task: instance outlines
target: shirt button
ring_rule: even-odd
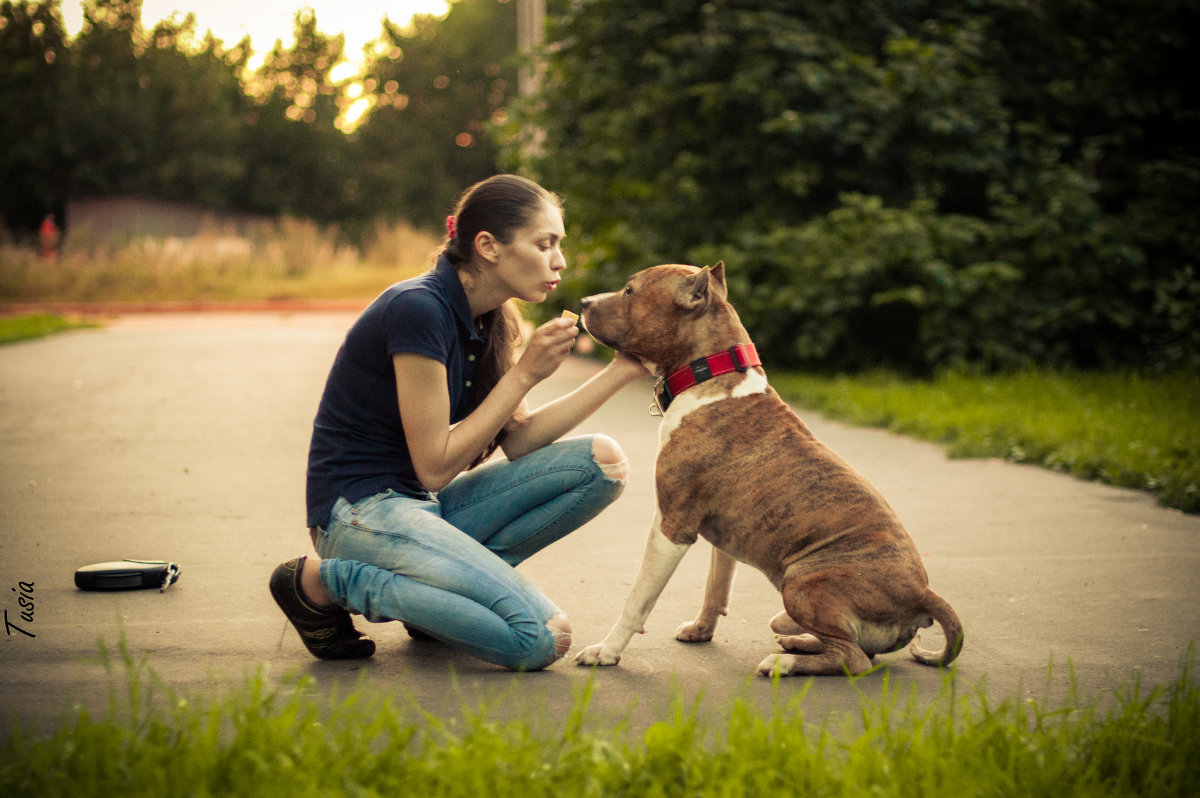
[[[470,387],[472,386],[472,382],[469,380],[465,382],[465,387],[471,388]]]
[[[468,360],[473,363],[476,359],[475,355],[472,354],[468,356]]]

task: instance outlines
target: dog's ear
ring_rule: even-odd
[[[708,304],[710,297],[710,275],[712,270],[708,267],[703,267],[691,278],[686,280],[680,284],[676,292],[676,304],[688,312],[700,311]]]
[[[723,261],[720,261],[712,267],[710,273],[711,277],[710,284],[710,290],[714,291],[715,295],[723,300],[727,299],[728,294]]]
[[[724,300],[727,295],[723,262],[718,262],[717,266],[701,268],[691,279],[681,284],[676,294],[676,301],[679,306],[689,312],[701,310],[707,306],[712,296]]]

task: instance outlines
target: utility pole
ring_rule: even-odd
[[[532,61],[533,52],[542,45],[545,16],[545,0],[517,0],[517,40],[519,52],[526,59],[520,71],[518,85],[521,96],[527,97],[537,92],[540,84],[541,66]]]
[[[537,53],[544,41],[545,10],[545,0],[517,0],[517,45],[523,60],[518,77],[518,87],[520,98],[528,104],[540,88],[542,72],[542,62]],[[526,163],[531,162],[541,155],[545,132],[538,126],[519,134],[522,141],[521,147]]]

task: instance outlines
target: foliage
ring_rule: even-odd
[[[727,262],[733,299],[770,360],[794,365],[855,369],[884,364],[915,371],[971,364],[990,370],[1029,365],[1200,365],[1200,151],[1200,109],[1185,66],[1200,7],[1196,0],[1092,2],[1088,0],[980,0],[966,4],[921,0],[809,3],[784,0],[639,3],[628,0],[552,3],[545,91],[511,125],[538,124],[546,131],[543,155],[528,161],[542,180],[567,195],[577,261],[588,271],[567,283],[565,300],[615,287],[635,269],[658,262]]]
[[[199,36],[193,15],[169,18],[144,28],[140,0],[84,0],[84,27],[70,40],[62,24],[61,0],[0,2],[0,137],[6,144],[0,155],[0,225],[29,236],[47,212],[62,220],[66,201],[77,197],[123,195],[192,201],[210,208],[309,218],[324,224],[334,223],[355,239],[378,219],[436,226],[463,187],[495,172],[495,145],[486,138],[487,124],[514,92],[515,5],[507,0],[457,0],[445,18],[418,16],[410,29],[384,20],[363,74],[345,77],[335,71],[344,56],[343,37],[323,34],[312,9],[302,8],[294,18],[295,43],[286,49],[278,41],[256,68],[249,38],[228,47],[210,34]],[[374,107],[352,131],[345,123],[344,113],[358,99]]]
[[[528,171],[567,198],[574,266],[557,294],[559,304],[619,285],[630,271],[654,263],[727,261],[734,300],[767,358],[779,364],[845,370],[888,366],[920,374],[946,367],[992,370],[1042,366],[1188,368],[1200,367],[1200,122],[1189,66],[1200,0],[971,0],[875,0],[796,3],[792,0],[681,0],[652,4],[623,0],[550,0],[543,91],[524,102],[515,102],[515,3],[504,0],[458,0],[444,19],[424,17],[406,29],[385,21],[360,76],[337,77],[342,39],[324,35],[310,9],[297,12],[295,45],[274,48],[255,70],[248,39],[229,47],[176,16],[145,29],[139,0],[84,0],[85,27],[70,41],[61,24],[61,0],[0,2],[0,206],[4,225],[26,236],[73,197],[130,193],[335,224],[357,243],[378,218],[436,228],[459,190],[494,171],[499,141],[508,167]],[[373,109],[347,136],[346,109],[362,101]]]
[[[244,130],[245,174],[233,196],[242,197],[247,211],[271,215],[279,214],[344,223],[357,212],[349,142],[336,126],[339,109],[337,98],[339,87],[332,77],[333,68],[342,60],[344,47],[342,36],[329,37],[318,30],[315,14],[308,9],[298,12],[294,24],[295,41],[291,50],[284,50],[278,41],[258,70],[248,79]]]
[[[58,87],[63,75],[67,38],[57,2],[36,4],[4,2],[0,7],[0,141],[4,142],[3,155],[0,159],[0,206],[4,209],[3,223],[33,230],[58,201],[55,185],[62,172],[61,122],[57,100]]]
[[[499,150],[488,134],[491,120],[501,118],[515,91],[516,2],[460,2],[442,22],[430,17],[418,18],[411,30],[388,24],[365,69],[364,80],[375,88],[378,102],[368,122],[355,135],[356,151],[363,160],[359,173],[365,203],[379,214],[426,224],[438,223],[451,211],[459,193],[467,186],[495,172]]]
[[[597,729],[586,718],[592,684],[578,694],[573,711],[562,720],[500,719],[492,706],[464,709],[461,717],[442,718],[423,712],[414,702],[358,686],[346,694],[319,695],[311,677],[270,684],[260,673],[226,695],[199,699],[176,694],[122,644],[126,686],[99,718],[79,707],[44,740],[16,729],[0,750],[0,787],[7,795],[161,795],[183,789],[190,795],[288,795],[555,796],[753,796],[781,794],[908,796],[914,794],[1060,796],[1174,796],[1195,794],[1200,787],[1200,696],[1187,651],[1175,683],[1146,690],[1137,682],[1119,688],[1107,702],[1081,699],[1074,690],[1062,701],[1009,698],[994,702],[982,688],[960,691],[952,674],[946,674],[939,696],[926,704],[900,690],[886,671],[858,678],[851,685],[860,698],[858,715],[817,725],[804,716],[805,689],[786,695],[777,680],[774,708],[763,712],[744,700],[734,701],[720,723],[701,718],[698,705],[676,700],[673,714],[636,735],[627,728]]]
[[[1043,466],[1083,478],[1153,492],[1162,504],[1192,513],[1200,513],[1200,386],[1200,376],[1191,371],[1149,375],[1132,372],[1091,373],[1028,371],[990,376],[947,371],[927,380],[910,380],[885,372],[833,377],[797,374],[772,374],[772,383],[787,399],[853,423],[887,427],[895,431],[944,444],[953,457],[995,457]]]

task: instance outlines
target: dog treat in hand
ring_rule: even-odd
[[[568,319],[574,323],[578,321],[579,315],[569,310],[564,310],[561,314],[561,318]]]

